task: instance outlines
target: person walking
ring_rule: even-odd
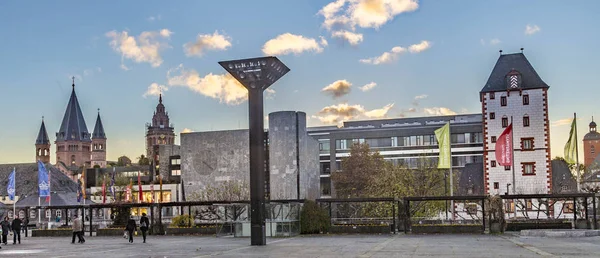
[[[142,233],[143,239],[143,243],[146,243],[146,240],[147,232],[149,228],[149,220],[146,214],[147,213],[142,213],[142,216],[140,220],[140,229]]]
[[[75,242],[75,238],[77,237],[78,239],[78,243],[82,243],[82,245],[85,241],[85,239],[83,237],[83,223],[81,219],[76,215],[74,215],[72,230],[73,232],[72,240],[72,244],[76,243]]]
[[[0,221],[0,225],[2,229],[2,243],[4,243],[4,245],[7,245],[7,237],[9,233],[11,230],[11,225],[8,217],[5,217],[3,221],[1,223]]]
[[[130,218],[127,223],[126,228],[127,232],[128,230],[129,239],[129,243],[133,243],[133,235],[135,230],[137,230],[137,226],[135,221],[133,218],[133,216],[130,216]]]
[[[27,217],[23,220],[22,226],[22,230],[24,234],[27,229],[29,221]],[[26,235],[27,237],[27,234]]]
[[[13,219],[11,226],[13,234],[13,245],[17,243],[17,239],[18,241],[18,243],[21,244],[20,238],[22,221],[21,220],[20,218],[16,217],[17,218]]]

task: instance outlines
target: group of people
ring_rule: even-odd
[[[72,242],[74,245],[76,236],[78,239],[78,243],[85,244],[84,234],[83,221],[76,215],[74,215],[73,223],[72,228],[73,231]],[[125,230],[125,235],[126,233],[130,243],[134,243],[133,242],[134,231],[137,231],[137,225],[132,215],[127,223]],[[140,220],[140,230],[142,233],[143,239],[143,243],[146,243],[146,238],[149,227],[149,220],[146,213],[142,213],[142,216]]]
[[[26,218],[24,223],[20,218],[16,218],[11,222],[9,222],[9,218],[7,217],[6,216],[2,222],[0,222],[0,228],[2,236],[1,241],[4,245],[7,245],[9,233],[13,232],[13,244],[21,244],[21,239],[20,235],[22,227],[23,224],[25,229],[26,229],[28,222]],[[1,250],[1,245],[0,248]]]

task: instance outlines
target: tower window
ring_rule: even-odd
[[[533,162],[528,162],[526,163],[522,163],[522,171],[523,175],[535,175],[535,163]]]
[[[529,105],[529,98],[528,94],[524,94],[523,97],[523,105]]]
[[[507,171],[511,170],[511,166],[504,166],[505,171]]]
[[[492,92],[490,94],[490,99],[495,99],[495,94],[496,93]]]
[[[499,182],[494,182],[494,189],[499,189]]]
[[[524,150],[533,150],[534,148],[534,139],[532,138],[522,138],[521,141],[521,149]]]
[[[523,126],[525,127],[529,127],[530,125],[530,120],[528,115],[525,115],[523,118]]]
[[[493,160],[491,162],[491,167],[496,167],[496,162],[497,161]]]
[[[496,143],[497,138],[495,137],[497,136],[491,136],[491,141],[492,143]]]
[[[502,128],[504,128],[508,127],[508,119],[507,117],[503,117],[502,120]]]
[[[501,106],[507,106],[507,100],[506,96],[502,96],[501,99]]]
[[[490,119],[495,119],[495,112],[490,112]]]
[[[591,154],[595,154],[595,146],[592,145],[590,149]]]

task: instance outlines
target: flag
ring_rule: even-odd
[[[15,168],[13,168],[13,170],[9,176],[9,178],[7,188],[7,192],[11,201],[14,201],[15,197]]]
[[[138,200],[141,204],[143,201],[143,194],[141,180],[140,171],[138,171]]]
[[[116,200],[115,191],[115,169],[113,166],[113,172],[111,176],[111,181],[110,190],[113,197],[113,200]]]
[[[162,183],[162,175],[159,175],[160,190],[159,193],[159,200],[162,204],[163,200],[162,187],[163,186]]]
[[[81,202],[82,197],[82,193],[81,189],[82,187],[81,182],[82,184],[81,180],[78,180],[77,198],[77,202]]]
[[[104,175],[103,180],[102,187],[103,203],[104,205],[106,202],[106,184],[105,180],[106,178]]]
[[[496,142],[495,148],[496,162],[501,166],[512,166],[513,160],[513,150],[512,133],[513,135],[512,126],[512,122],[503,132],[498,138]]]
[[[80,178],[81,182],[81,187],[82,195],[83,199],[86,199],[86,192],[85,175],[85,167],[83,170]]]
[[[132,181],[130,178],[130,182],[127,186],[126,193],[126,201],[130,202],[131,200],[132,202]]]
[[[564,148],[564,158],[568,164],[573,164],[577,163],[577,132],[576,119],[573,119],[569,135],[569,138]]]
[[[39,160],[38,161],[38,189],[39,197],[46,197],[50,195],[50,188],[48,174],[44,164]]]
[[[155,194],[154,189],[154,185],[151,181],[150,187],[151,195],[151,203],[154,203],[155,201]]]
[[[440,128],[435,131],[436,138],[438,142],[439,149],[438,168],[450,168],[451,164],[451,160],[450,133],[450,123],[448,122],[447,124]]]

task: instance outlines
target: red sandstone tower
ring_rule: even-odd
[[[44,121],[42,118],[42,123],[37,137],[35,145],[36,147],[36,161],[40,160],[44,163],[49,163],[50,161],[50,146],[51,146],[45,125]]]
[[[588,167],[593,163],[596,158],[600,159],[600,154],[599,156],[600,148],[600,133],[597,132],[597,126],[592,117],[592,121],[589,125],[589,132],[585,135],[583,139],[584,151],[584,166]]]

